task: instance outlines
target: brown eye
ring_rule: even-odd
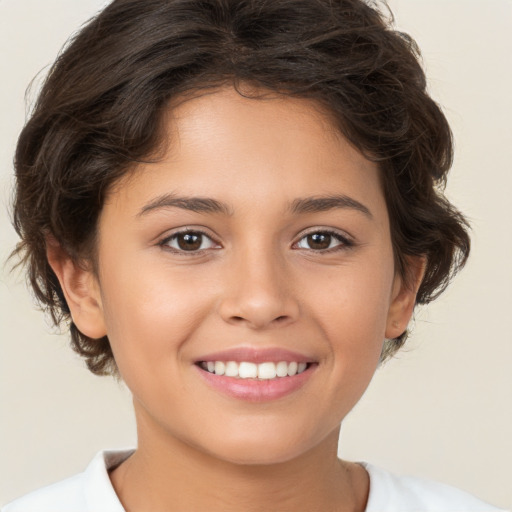
[[[179,248],[186,251],[192,251],[200,249],[202,242],[202,234],[187,233],[183,233],[185,234],[180,234],[176,236],[177,243]]]
[[[303,249],[307,249],[320,252],[323,251],[340,249],[349,247],[353,244],[338,233],[318,231],[309,234],[303,237],[297,244],[298,248]]]
[[[175,252],[195,252],[216,247],[216,245],[205,233],[194,231],[186,231],[184,232],[176,233],[162,241],[161,245],[171,249]]]
[[[314,233],[306,237],[308,242],[309,248],[318,250],[327,249],[330,247],[332,237],[330,234],[322,233]]]

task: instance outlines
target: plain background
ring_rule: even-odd
[[[340,446],[340,455],[353,460],[365,460],[397,472],[440,480],[464,489],[501,507],[512,508],[512,337],[510,324],[512,307],[512,143],[511,116],[512,2],[508,0],[389,0],[399,28],[413,35],[422,49],[432,95],[444,107],[456,137],[456,158],[447,194],[473,223],[473,250],[470,262],[448,291],[436,303],[417,313],[412,340],[399,356],[378,371],[366,395],[344,422]],[[110,379],[93,377],[67,346],[67,336],[58,335],[35,306],[19,274],[10,274],[5,266],[0,281],[1,353],[0,503],[82,470],[99,449],[134,446],[135,432],[129,393]],[[12,186],[12,157],[16,140],[26,115],[25,89],[33,77],[52,62],[69,35],[106,3],[102,0],[0,0],[0,258],[4,261],[17,240],[9,222],[8,207]]]

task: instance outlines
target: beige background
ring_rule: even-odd
[[[416,314],[415,332],[408,349],[378,372],[365,397],[345,422],[339,452],[347,458],[370,461],[394,471],[438,479],[467,490],[501,507],[512,508],[512,333],[510,326],[512,306],[512,93],[512,2],[508,0],[390,0],[399,27],[411,33],[422,47],[432,94],[445,108],[456,136],[457,155],[447,195],[472,219],[474,250],[469,264],[450,289],[437,303]],[[66,336],[55,335],[42,314],[36,311],[20,277],[3,270],[0,283],[1,345],[0,370],[0,504],[38,487],[81,471],[98,449],[131,446],[136,442],[129,393],[110,380],[90,376],[67,346]],[[0,0],[0,257],[3,261],[17,240],[6,214],[12,183],[12,156],[17,135],[25,119],[24,91],[31,79],[51,62],[69,35],[106,2],[99,0]]]

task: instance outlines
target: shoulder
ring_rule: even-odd
[[[45,512],[51,510],[58,512],[65,510],[71,512],[82,511],[85,498],[83,494],[83,474],[79,474],[65,480],[32,492],[8,504],[0,510],[3,512]]]
[[[108,469],[120,463],[133,452],[126,450],[113,452],[99,452],[84,472],[57,483],[48,486],[30,493],[2,507],[1,512],[125,512],[111,484],[108,474]]]
[[[369,464],[363,463],[370,477],[370,490],[366,512],[501,512],[499,509],[482,501],[468,493],[448,485],[424,479],[406,476],[399,476]]]

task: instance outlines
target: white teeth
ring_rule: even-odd
[[[225,366],[224,362],[220,361],[216,361],[214,364],[214,370],[216,375],[224,375],[225,371]]]
[[[276,367],[275,363],[270,362],[266,362],[258,365],[258,378],[261,379],[272,379],[276,377]]]
[[[296,374],[298,369],[298,363],[294,362],[292,362],[288,364],[288,368],[287,373],[288,371],[288,376],[292,376]]]
[[[201,367],[211,373],[222,376],[222,375],[244,379],[253,378],[257,378],[262,380],[266,380],[291,376],[302,373],[307,367],[307,363],[289,362],[284,361],[276,362],[266,362],[258,364],[250,362],[220,361],[201,362]]]
[[[288,365],[286,362],[282,361],[276,365],[276,373],[278,377],[284,377],[288,375]]]
[[[232,361],[230,361],[226,363],[225,370],[225,375],[229,377],[234,377],[238,376],[239,372],[238,373],[239,366],[236,362]]]
[[[241,378],[256,378],[258,375],[258,367],[256,364],[248,362],[241,362],[239,365],[238,372],[238,376]]]

